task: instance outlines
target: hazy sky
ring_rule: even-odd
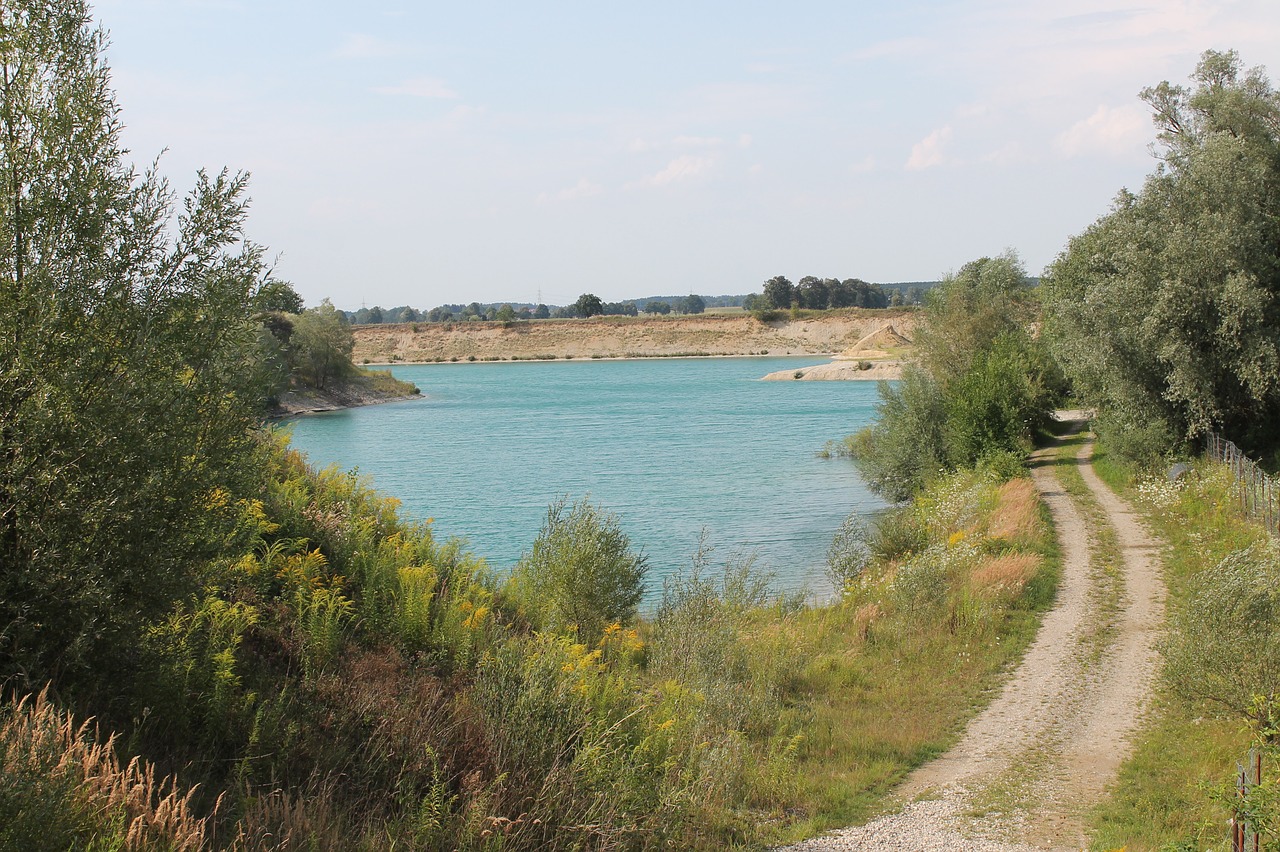
[[[1148,150],[1154,131],[1138,91],[1163,79],[1184,83],[1202,50],[1237,48],[1245,62],[1280,74],[1280,4],[1273,0],[1155,0],[1133,3],[1009,0],[962,2],[754,2],[534,3],[278,0],[98,0],[93,12],[111,33],[109,56],[127,130],[126,142],[143,164],[167,148],[160,164],[177,188],[189,188],[198,167],[252,172],[250,236],[278,257],[277,274],[294,282],[309,305],[329,296],[339,307],[508,300],[567,303],[588,290],[607,300],[653,294],[752,292],[771,275],[859,278],[882,282],[935,279],[976,257],[1015,248],[1035,275],[1108,206],[1120,187],[1137,188],[1154,163]]]

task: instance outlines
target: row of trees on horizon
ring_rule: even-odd
[[[740,308],[751,311],[798,308],[820,310],[849,307],[880,308],[922,304],[927,291],[937,285],[938,281],[912,282],[900,284],[872,284],[856,278],[843,279],[804,276],[794,284],[784,276],[775,276],[765,281],[761,292],[737,295],[654,296],[606,302],[587,292],[572,304],[560,306],[541,303],[500,302],[439,305],[428,310],[405,305],[384,308],[379,305],[341,312],[355,325],[427,322],[504,321],[575,318],[601,315],[609,316],[668,315],[672,314],[697,315],[710,308]]]

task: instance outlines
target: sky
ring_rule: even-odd
[[[1153,167],[1154,127],[1138,92],[1163,80],[1185,83],[1204,49],[1236,49],[1245,63],[1280,73],[1280,4],[1272,0],[1140,0],[1132,3],[1012,0],[788,2],[409,2],[405,0],[97,0],[91,11],[109,33],[108,58],[132,156],[144,167],[156,158],[176,189],[189,189],[197,169],[248,171],[253,204],[247,231],[311,306],[328,297],[340,308],[508,301],[565,304],[590,291],[606,301],[660,294],[756,293],[772,275],[856,278],[885,283],[937,279],[973,259],[1014,249],[1035,276],[1108,207],[1120,188],[1138,189]]]

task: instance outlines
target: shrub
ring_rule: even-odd
[[[883,562],[891,562],[923,550],[929,543],[928,531],[920,521],[912,507],[901,507],[887,510],[880,514],[869,531],[868,546],[873,557]]]
[[[1274,542],[1233,552],[1215,566],[1204,570],[1190,581],[1187,603],[1174,617],[1171,631],[1162,648],[1166,658],[1165,675],[1174,691],[1188,701],[1208,703],[1255,723],[1259,728],[1274,727],[1279,720],[1273,717],[1280,698],[1280,555]]]
[[[643,594],[643,583],[648,565],[646,557],[632,549],[616,515],[598,509],[585,500],[568,506],[563,498],[550,506],[543,526],[530,552],[523,555],[510,575],[509,590],[535,628],[576,633],[583,641],[594,645],[608,623],[631,620]]]
[[[829,546],[826,558],[826,575],[839,595],[847,585],[862,575],[871,559],[871,550],[868,544],[869,532],[868,527],[857,512],[853,512],[845,518]]]

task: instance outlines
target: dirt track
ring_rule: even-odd
[[[1091,467],[1091,439],[1074,459],[1055,460],[1053,447],[1033,456],[1032,477],[1051,511],[1063,559],[1063,574],[1057,601],[1023,660],[992,704],[971,722],[960,742],[951,751],[913,773],[900,790],[902,809],[868,824],[791,847],[796,850],[1076,850],[1086,847],[1084,815],[1103,796],[1129,749],[1129,740],[1146,705],[1157,664],[1154,641],[1163,615],[1164,590],[1153,543],[1130,509],[1099,480]],[[1054,469],[1075,462],[1101,511],[1092,513],[1064,491]],[[1112,571],[1094,563],[1100,523],[1111,526],[1123,562]]]

